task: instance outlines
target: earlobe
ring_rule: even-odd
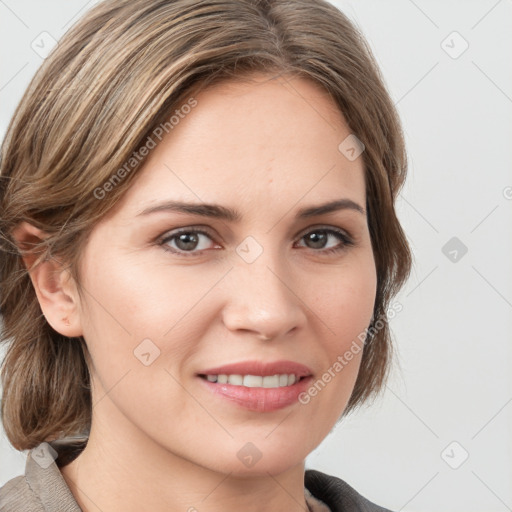
[[[42,311],[49,324],[58,332],[67,337],[79,337],[82,333],[78,304],[79,298],[73,281],[69,273],[58,260],[50,256],[38,262],[45,250],[41,243],[48,235],[38,228],[26,222],[22,222],[15,229],[12,234],[31,279]]]

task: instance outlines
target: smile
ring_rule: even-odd
[[[203,378],[207,379],[209,382],[223,384],[230,384],[236,386],[240,386],[252,388],[258,387],[263,388],[275,388],[291,386],[302,377],[298,377],[294,374],[277,374],[269,376],[230,374],[222,374],[214,375],[210,374],[208,375],[199,375]]]

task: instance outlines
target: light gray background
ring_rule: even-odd
[[[512,172],[512,1],[340,0],[333,2],[356,22],[371,44],[404,124],[410,161],[409,177],[398,204],[399,214],[416,258],[412,277],[398,297],[404,308],[392,322],[402,372],[396,370],[381,400],[344,420],[307,459],[307,466],[342,477],[369,499],[398,512],[497,512],[512,510],[512,354]],[[83,0],[45,2],[0,0],[0,137],[22,94],[42,59],[30,46],[43,31],[58,39],[82,11],[94,4]],[[2,434],[0,438],[0,485],[24,470],[25,455],[14,450]],[[442,249],[453,236],[468,249],[464,256],[461,252],[445,255]],[[459,57],[465,41],[470,45]],[[466,455],[470,457],[456,469]]]

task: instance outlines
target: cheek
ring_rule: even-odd
[[[88,308],[86,314],[90,330],[94,328],[93,336],[108,339],[109,343],[126,344],[129,339],[130,346],[147,338],[164,341],[169,339],[186,324],[190,324],[188,316],[208,291],[218,280],[218,275],[204,275],[195,267],[182,267],[172,272],[166,264],[153,265],[139,259],[124,256],[115,261],[104,261],[100,268],[86,270],[88,277],[86,285],[88,291],[87,302]]]
[[[201,419],[201,411],[190,407],[190,400],[177,382],[184,380],[180,371],[182,364],[198,349],[194,341],[199,339],[207,324],[207,319],[193,313],[207,290],[218,280],[218,276],[205,276],[205,280],[191,280],[191,272],[170,272],[168,267],[146,265],[120,258],[117,264],[110,264],[106,261],[96,272],[89,272],[89,278],[85,285],[88,291],[87,297],[86,322],[84,333],[93,364],[92,375],[96,398],[101,404],[103,415],[115,414],[108,401],[99,399],[107,394],[118,409],[135,424],[144,424],[144,418],[172,417],[187,409],[191,418]],[[167,413],[163,414],[161,404],[166,404]],[[158,435],[158,421],[153,434]]]
[[[362,332],[367,328],[372,318],[376,294],[377,279],[373,258],[368,256],[355,258],[350,264],[344,265],[340,268],[338,273],[331,274],[322,281],[322,286],[317,287],[317,293],[309,296],[313,310],[324,326],[326,334],[324,340],[332,358],[334,352],[338,353],[351,343]]]
[[[312,434],[311,444],[314,445],[331,431],[333,425],[338,421],[350,398],[358,375],[362,356],[366,330],[372,318],[377,284],[376,272],[372,255],[360,253],[338,269],[337,273],[331,273],[331,278],[322,279],[316,282],[323,285],[315,288],[316,294],[309,293],[308,299],[314,312],[311,317],[316,319],[315,326],[322,331],[320,335],[317,331],[316,341],[321,347],[322,361],[321,368],[308,389],[298,398],[309,418],[313,416],[318,427]]]

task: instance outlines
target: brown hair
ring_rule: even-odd
[[[324,0],[115,0],[99,3],[65,34],[33,78],[13,116],[1,149],[0,196],[0,312],[4,318],[2,338],[8,345],[1,372],[3,388],[2,419],[8,439],[16,449],[30,449],[40,442],[89,431],[92,411],[85,339],[65,337],[52,329],[42,313],[30,277],[12,233],[23,220],[43,230],[47,237],[33,248],[39,260],[57,256],[66,263],[80,293],[79,257],[95,224],[111,210],[136,177],[140,165],[129,172],[100,200],[97,193],[142,145],[149,135],[189,98],[192,91],[225,80],[240,80],[253,71],[307,77],[325,88],[339,107],[351,130],[363,143],[368,220],[377,273],[377,290],[372,323],[379,319],[379,328],[370,330],[355,387],[344,414],[379,393],[387,378],[393,350],[386,312],[391,300],[408,277],[413,259],[393,206],[406,175],[406,154],[399,119],[368,45],[354,25],[336,7]]]

